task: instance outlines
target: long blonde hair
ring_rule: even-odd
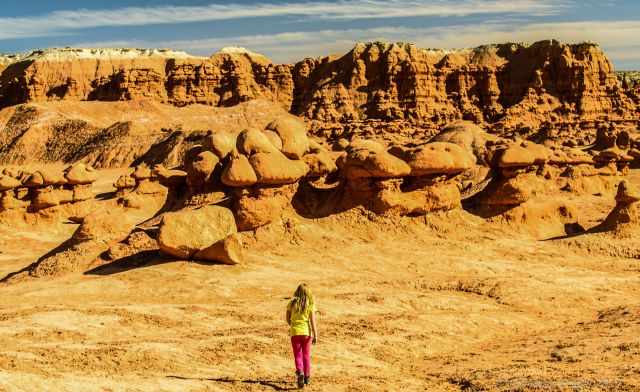
[[[297,288],[294,294],[292,301],[292,308],[298,313],[305,313],[309,307],[313,305],[313,296],[311,291],[305,283],[301,283]]]

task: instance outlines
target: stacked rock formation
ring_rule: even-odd
[[[463,51],[424,50],[410,44],[367,43],[357,45],[344,56],[304,60],[292,65],[275,65],[264,57],[245,50],[225,50],[208,58],[196,58],[183,53],[150,51],[61,49],[35,53],[8,66],[0,76],[0,107],[34,101],[68,99],[75,100],[114,100],[149,99],[181,106],[196,103],[218,106],[229,106],[257,98],[272,100],[293,113],[324,123],[369,120],[399,120],[412,123],[427,122],[440,126],[456,119],[468,119],[502,129],[534,128],[550,124],[583,124],[587,121],[615,120],[637,122],[637,104],[617,79],[610,62],[597,45],[589,43],[570,45],[551,40],[538,42],[529,46],[517,44],[489,45]]]
[[[640,193],[638,189],[625,180],[619,183],[615,199],[616,205],[603,222],[592,230],[594,232],[607,232],[615,237],[624,238],[636,237],[640,229],[640,206],[638,203],[640,200]]]
[[[0,189],[2,196],[0,211],[11,210],[28,210],[34,212],[64,204],[81,202],[86,200],[93,199],[92,183],[97,180],[97,173],[90,167],[78,163],[62,171],[53,169],[39,170],[32,173],[20,170],[4,169],[0,178]]]

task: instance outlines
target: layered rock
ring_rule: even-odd
[[[270,100],[297,115],[326,123],[377,120],[443,125],[458,118],[490,125],[505,132],[511,129],[530,129],[541,127],[560,129],[565,126],[592,127],[595,120],[637,121],[637,103],[630,92],[633,88],[623,89],[609,61],[597,45],[589,43],[569,45],[553,41],[542,41],[528,46],[517,44],[489,45],[461,51],[425,50],[410,44],[367,43],[357,45],[345,56],[306,59],[292,65],[276,65],[264,57],[244,50],[225,50],[205,59],[180,53],[155,51],[62,49],[37,52],[8,66],[0,76],[0,106],[7,106],[21,103],[54,100],[132,100],[147,99],[182,106],[196,103],[215,106],[229,106],[259,98]]]

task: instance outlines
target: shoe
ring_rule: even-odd
[[[305,385],[309,385],[310,383],[310,376],[304,376],[304,383]]]
[[[301,389],[302,388],[304,388],[305,384],[305,378],[303,373],[296,372],[297,383],[297,387]]]

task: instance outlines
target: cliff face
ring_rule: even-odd
[[[366,120],[397,120],[440,125],[459,118],[509,128],[564,122],[635,119],[638,114],[634,95],[622,88],[609,61],[597,45],[591,44],[566,45],[555,41],[542,41],[529,46],[514,44],[493,45],[458,51],[424,50],[409,44],[360,43],[344,56],[306,59],[294,65],[275,65],[264,57],[247,51],[224,51],[209,58],[192,57],[180,52],[159,51],[63,49],[39,53],[8,65],[0,76],[0,108],[21,103],[54,100],[102,100],[106,101],[148,99],[180,106],[197,103],[215,106],[230,106],[257,98],[272,100],[295,114],[326,123]]]
[[[594,119],[607,115],[624,118],[634,112],[634,105],[621,89],[609,61],[599,48],[592,44],[566,45],[553,41],[544,41],[528,46],[510,44],[481,47],[473,50],[450,52],[421,50],[412,45],[386,44],[357,45],[349,54],[337,59],[306,60],[295,65],[294,72],[297,90],[293,111],[310,118],[325,120],[361,119],[366,118],[430,120],[440,123],[459,118],[471,119],[480,122],[513,121],[520,117],[530,117],[535,110],[539,122],[572,116],[584,119]]]

